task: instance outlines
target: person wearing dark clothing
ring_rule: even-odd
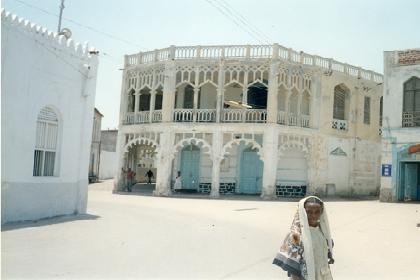
[[[148,184],[149,184],[153,183],[151,182],[151,178],[155,177],[154,176],[153,172],[149,169],[145,176],[148,177]]]

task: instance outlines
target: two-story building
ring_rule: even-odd
[[[155,195],[171,195],[174,179],[180,173],[182,180],[182,188],[210,194],[214,197],[228,193],[259,194],[263,197],[288,196],[301,196],[307,193],[346,195],[359,195],[377,194],[379,189],[380,141],[380,99],[382,95],[382,75],[377,73],[334,60],[300,52],[276,44],[272,45],[214,46],[190,46],[169,48],[125,56],[121,96],[120,121],[118,140],[119,159],[118,168],[129,167],[136,170],[142,158],[153,158],[153,163],[157,170]],[[116,179],[115,192],[123,188],[123,173],[119,172]]]
[[[383,101],[382,142],[382,164],[380,200],[385,202],[396,201],[420,201],[420,49],[409,49],[411,50],[393,51],[388,51],[384,52],[384,88]]]

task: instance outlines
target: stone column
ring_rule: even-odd
[[[221,153],[223,145],[223,133],[218,131],[217,131],[213,133],[212,150],[212,175],[211,192],[210,196],[215,198],[219,197],[220,177],[220,165],[222,158],[223,160]]]
[[[268,83],[267,104],[267,123],[277,123],[278,101],[278,73],[279,61],[275,60],[270,63],[270,74]]]
[[[125,142],[125,135],[122,131],[120,126],[120,129],[118,130],[117,145],[117,153],[118,163],[116,172],[114,178],[114,186],[113,191],[114,193],[120,191],[124,190],[124,184],[125,180],[124,175],[122,172],[122,168],[124,168],[126,154],[124,150]]]
[[[165,67],[165,74],[163,91],[162,110],[162,122],[172,122],[173,118],[173,113],[175,98],[176,84],[175,61],[167,61]]]
[[[134,112],[135,114],[139,112],[139,108],[140,96],[140,92],[139,90],[135,90],[135,101]]]
[[[156,90],[155,88],[151,90],[151,95],[149,111],[150,111],[150,118],[149,122],[152,123],[153,121],[153,114],[155,106]]]
[[[263,183],[261,197],[264,199],[271,199],[276,197],[276,175],[277,171],[278,149],[278,135],[275,123],[266,126],[267,127],[264,133],[263,144],[263,160],[264,164],[263,175]]]
[[[224,81],[225,77],[224,72],[224,62],[220,61],[219,65],[218,78],[217,96],[216,113],[216,121],[218,124],[221,120],[221,115],[223,111],[224,103]]]
[[[153,194],[156,196],[168,196],[171,194],[171,190],[170,186],[171,182],[171,173],[173,158],[173,151],[172,153],[173,145],[173,133],[169,131],[164,131],[166,132],[161,133],[160,142],[160,149],[157,155],[157,172],[156,185],[155,190]]]
[[[197,118],[197,113],[199,98],[199,94],[200,88],[197,86],[195,86],[194,89],[193,107],[193,121],[195,122]]]

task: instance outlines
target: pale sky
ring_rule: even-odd
[[[62,26],[72,30],[74,40],[80,42],[87,41],[100,51],[100,61],[96,93],[96,107],[104,114],[102,129],[117,128],[121,87],[123,55],[167,47],[171,45],[260,44],[261,38],[249,34],[249,28],[256,28],[263,33],[267,41],[308,53],[318,55],[383,73],[383,51],[420,47],[420,0],[414,0],[242,0],[103,0],[65,0]],[[1,6],[7,10],[53,31],[57,30],[60,0],[1,0]],[[240,27],[228,18],[237,13],[241,14],[250,26],[247,30],[243,23]],[[233,8],[230,13],[222,9],[226,15],[214,7],[225,2]]]

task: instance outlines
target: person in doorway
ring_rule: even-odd
[[[177,174],[175,181],[174,188],[175,191],[180,190],[182,188],[181,173],[182,172],[178,171]]]
[[[128,168],[126,175],[127,179],[127,184],[126,188],[128,192],[132,192],[132,187],[136,173],[135,172],[130,169],[132,168]]]
[[[298,208],[293,220],[291,228],[273,262],[287,272],[289,277],[294,280],[333,280],[329,264],[335,263],[332,254],[333,242],[331,237],[327,215],[323,201],[315,196],[309,196],[299,201]]]
[[[148,179],[148,184],[151,184],[152,183],[151,178],[155,177],[154,176],[153,172],[149,169],[147,173],[146,172],[145,177],[149,178]]]

